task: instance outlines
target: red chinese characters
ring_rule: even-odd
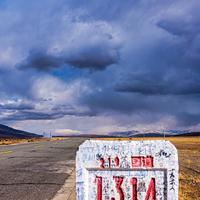
[[[148,157],[142,156],[132,156],[131,159],[132,168],[141,168],[139,167],[152,168],[153,166],[153,157],[151,156],[146,156]]]
[[[131,167],[134,168],[152,168],[153,166],[153,157],[151,156],[132,156],[131,159]],[[118,156],[113,157],[115,158],[107,157],[109,158],[103,158],[103,157],[99,159],[100,164],[99,167],[103,169],[104,168],[119,168],[120,166],[120,160]]]

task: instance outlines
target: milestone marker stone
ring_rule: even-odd
[[[162,140],[136,141],[115,141],[93,140],[86,140],[79,148],[76,158],[76,200],[178,200],[178,157],[176,148],[168,141]]]

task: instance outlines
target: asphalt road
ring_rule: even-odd
[[[61,188],[65,181],[69,176],[71,172],[75,166],[75,154],[78,147],[85,139],[81,138],[70,138],[63,140],[59,141],[55,141],[39,142],[23,144],[4,146],[0,146],[0,200],[51,200],[55,195],[57,191]]]

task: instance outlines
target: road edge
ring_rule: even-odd
[[[61,188],[56,194],[52,200],[75,200],[75,197],[73,198],[74,195],[73,194],[75,191],[75,186],[76,188],[75,181],[75,168],[73,168],[71,172],[69,177],[66,180],[64,184]]]

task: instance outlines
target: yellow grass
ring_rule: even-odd
[[[46,141],[49,139],[43,138],[36,138],[22,139],[13,139],[15,138],[7,139],[1,139],[0,137],[0,145],[7,145],[19,143],[35,142],[40,141]]]
[[[199,200],[200,198],[200,137],[171,137],[169,138],[165,138],[165,139],[170,141],[175,145],[178,150],[179,160],[180,171],[179,172],[179,200]],[[153,140],[151,139],[160,140],[164,138],[119,138],[115,139],[111,138],[103,138],[103,140]]]
[[[9,138],[0,138],[0,145],[8,145],[20,143],[25,143],[34,142],[49,141],[54,141],[66,139],[67,138],[59,137],[54,137],[52,138],[29,138],[25,139]]]

